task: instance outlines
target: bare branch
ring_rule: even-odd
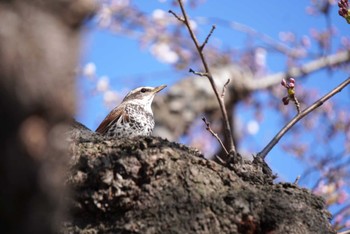
[[[301,113],[300,104],[295,94],[294,96],[293,94],[292,99],[295,104],[297,111],[298,115],[299,114]]]
[[[224,98],[227,87],[230,81],[230,80],[229,78],[225,84],[224,84],[221,95],[221,98]]]
[[[294,78],[309,74],[311,73],[327,67],[332,67],[350,61],[350,51],[342,51],[331,55],[322,57],[311,61],[299,67],[294,67],[290,68],[287,72],[283,72],[277,73],[263,77],[260,79],[248,79],[244,81],[244,85],[247,90],[251,91],[260,90],[264,89],[269,88],[279,83],[283,79],[287,77],[294,77]]]
[[[209,121],[208,123],[205,117],[202,117],[202,119],[206,126],[206,130],[210,132],[212,135],[213,136],[217,139],[223,149],[228,156],[229,153],[225,147],[223,143],[217,134],[218,133],[216,133],[211,129]]]
[[[191,68],[190,67],[189,72],[190,72],[194,74],[199,76],[203,76],[208,77],[208,73],[204,72],[199,72],[195,71]]]
[[[210,31],[202,45],[201,44],[200,49],[202,52],[205,46],[208,42],[208,41],[216,27],[215,25],[212,25],[211,31]]]
[[[293,184],[296,185],[298,184],[300,179],[300,175],[298,175],[295,180]]]
[[[290,122],[286,124],[261,152],[257,154],[260,157],[265,158],[270,151],[279,141],[287,131],[289,131],[292,126],[293,126],[304,117],[320,106],[326,101],[337,93],[339,92],[350,83],[350,78],[346,80],[327,94],[320,99],[318,100],[306,109],[304,110],[299,114],[294,117]]]
[[[176,13],[171,10],[169,10],[168,13],[170,13],[177,19],[181,22],[184,23],[184,19],[183,19],[176,14]]]
[[[227,163],[222,159],[222,158],[217,155],[215,155],[215,157],[220,163],[224,165],[225,164]]]
[[[220,109],[222,113],[224,132],[225,135],[228,140],[229,138],[229,151],[233,153],[233,155],[236,153],[233,138],[229,120],[228,117],[226,107],[223,98],[221,98],[210,70],[206,60],[203,53],[201,46],[199,44],[195,34],[194,33],[189,22],[189,20],[183,4],[182,0],[178,0],[183,16],[183,22],[187,28],[191,38],[192,39],[194,43],[201,60],[204,67],[205,73],[211,85],[217,99],[219,103]],[[209,39],[209,37],[214,29],[213,28],[210,34],[209,34],[207,38]],[[204,45],[206,42],[202,44]]]

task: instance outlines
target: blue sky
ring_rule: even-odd
[[[91,30],[85,33],[81,65],[91,62],[96,64],[98,76],[109,76],[111,84],[115,90],[128,90],[137,86],[166,84],[170,85],[183,76],[187,75],[187,69],[180,71],[173,70],[169,65],[160,62],[152,56],[147,47],[141,49],[137,41],[124,36],[115,34],[108,30],[91,27]],[[209,0],[193,9],[187,7],[190,18],[203,17],[216,17],[245,24],[278,40],[280,31],[290,31],[299,36],[310,34],[310,28],[325,29],[325,19],[321,17],[311,17],[305,13],[310,1],[282,1],[278,0],[262,1],[254,1],[254,4],[243,1],[223,0],[219,1]],[[90,128],[94,130],[109,111],[103,103],[102,95],[93,95],[91,91],[93,88],[92,84],[81,77],[78,84],[78,99],[79,104],[77,119]],[[269,153],[268,162],[275,172],[280,175],[281,180],[292,181],[303,172],[305,165],[277,147]],[[259,131],[255,136],[249,138],[243,145],[248,148],[254,143],[253,150],[260,150],[284,124],[276,112],[268,112],[264,122]],[[303,84],[307,87],[314,87],[318,88],[323,95],[347,77],[343,71],[330,74],[326,72],[318,72],[305,80]],[[225,27],[218,25],[211,40],[219,39],[227,45],[239,49],[246,43],[246,35]],[[161,1],[151,0],[149,1],[133,1],[138,7],[146,12],[152,12],[156,9],[179,11],[175,6],[170,6],[169,1]],[[284,71],[285,61],[281,56],[270,53],[267,57],[267,65],[270,72]],[[349,27],[342,18],[337,16],[336,6],[332,11],[333,24],[341,31],[348,31]],[[204,39],[212,24],[204,25],[200,24],[199,38]],[[349,91],[337,95],[333,100],[340,101],[349,97]],[[253,119],[253,114],[248,111],[239,117],[243,119]],[[319,82],[332,77],[328,82]],[[333,44],[339,44],[336,38]],[[282,142],[289,140],[287,136]],[[315,50],[318,46],[312,45]]]

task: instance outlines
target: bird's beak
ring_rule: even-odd
[[[158,93],[159,92],[168,86],[166,85],[160,85],[162,86],[155,87],[153,90],[154,93]]]

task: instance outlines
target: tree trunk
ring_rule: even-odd
[[[78,0],[74,1],[60,0],[43,1],[39,0],[1,0],[0,5],[0,154],[0,226],[1,233],[56,233],[61,222],[59,218],[63,215],[65,206],[62,199],[65,189],[63,183],[65,164],[67,160],[67,149],[64,136],[64,125],[68,126],[69,122],[73,115],[75,106],[74,83],[75,71],[78,58],[80,26],[87,16],[92,14],[95,5],[92,0]]]
[[[73,191],[72,198],[71,218],[65,222],[62,233],[96,232],[103,233],[301,233],[335,233],[328,220],[330,216],[321,198],[314,195],[308,190],[289,183],[273,183],[274,175],[265,163],[257,160],[250,162],[238,157],[225,167],[207,159],[195,149],[159,138],[149,137],[142,137],[134,139],[107,139],[81,128],[83,130],[74,130],[71,145],[71,158],[67,182]]]

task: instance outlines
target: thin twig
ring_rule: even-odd
[[[293,184],[296,185],[298,184],[300,179],[300,175],[298,175],[295,180]]]
[[[301,112],[300,104],[295,94],[294,96],[293,94],[292,99],[295,104],[297,111],[298,114],[302,113]]]
[[[212,135],[213,136],[217,139],[223,149],[228,156],[229,153],[225,147],[223,143],[219,137],[218,134],[213,131],[210,126],[210,125],[209,121],[208,123],[205,117],[202,117],[202,119],[206,126],[206,130],[210,132]]]
[[[232,134],[229,120],[225,104],[223,98],[221,98],[211,73],[208,65],[198,41],[190,25],[190,23],[182,1],[183,0],[178,0],[179,6],[180,4],[181,11],[183,15],[183,19],[179,17],[176,17],[176,14],[172,13],[172,11],[169,12],[173,14],[173,15],[182,22],[184,23],[187,28],[191,38],[192,39],[194,43],[201,60],[204,67],[205,73],[211,85],[215,95],[219,103],[220,109],[222,113],[224,132],[226,139],[228,139],[229,143],[229,150],[231,154],[232,152],[234,156],[236,153]],[[207,38],[209,39],[209,35]],[[211,32],[212,33],[213,29]]]
[[[204,76],[208,77],[208,73],[204,72],[199,72],[195,71],[191,68],[190,67],[189,72],[190,72],[196,75],[200,76]]]
[[[220,156],[216,155],[215,154],[215,158],[222,164],[225,165],[226,163]]]
[[[202,52],[205,46],[208,42],[208,41],[216,27],[215,25],[212,25],[212,27],[210,31],[202,45],[201,44],[200,49]]]
[[[167,11],[172,14],[175,18],[179,20],[179,21],[184,23],[184,19],[180,17],[174,12],[171,10]]]
[[[224,98],[227,87],[230,81],[230,80],[229,78],[225,84],[224,84],[221,95],[221,98]]]
[[[287,131],[289,131],[291,127],[292,127],[299,121],[304,117],[320,106],[326,101],[337,93],[339,92],[350,83],[350,78],[349,78],[343,82],[327,94],[315,102],[310,106],[299,114],[297,115],[278,132],[278,133],[269,143],[258,155],[260,157],[265,158],[267,155],[271,150],[279,141]]]

